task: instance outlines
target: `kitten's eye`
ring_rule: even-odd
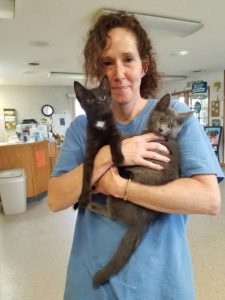
[[[104,95],[100,96],[100,100],[104,101],[105,99],[106,101],[106,97],[107,96]]]
[[[169,123],[168,128],[172,129],[173,128],[173,124],[170,124]]]
[[[162,122],[163,122],[163,118],[161,117],[159,117],[159,121]]]
[[[87,98],[87,101],[88,103],[92,103],[93,102],[93,98]]]

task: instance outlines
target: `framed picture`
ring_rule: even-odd
[[[219,125],[220,127],[221,121],[220,119],[212,119],[212,126],[218,127]]]
[[[217,100],[213,101],[211,101],[211,117],[219,117],[220,115],[220,102]]]
[[[215,151],[217,151],[218,148],[220,143],[220,140],[222,132],[222,127],[220,126],[205,126],[205,131]]]

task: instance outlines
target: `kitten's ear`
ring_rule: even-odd
[[[168,110],[168,108],[170,104],[170,94],[166,93],[168,94],[166,94],[160,99],[155,108],[155,110],[161,111],[165,111],[167,108]]]
[[[194,111],[190,111],[186,112],[179,112],[177,113],[178,117],[178,119],[177,119],[180,124],[182,124],[188,117],[193,115],[194,113]]]
[[[74,89],[76,96],[79,101],[83,101],[82,100],[87,94],[87,89],[81,84],[77,81],[75,81],[74,84]]]
[[[108,77],[105,75],[102,79],[100,83],[99,87],[104,90],[110,94],[110,89]]]

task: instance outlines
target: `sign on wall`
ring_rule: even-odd
[[[16,127],[16,110],[14,109],[4,109],[4,117],[5,129],[15,129]]]
[[[202,81],[196,81],[192,83],[192,94],[200,94],[207,93],[207,88],[208,90],[207,83],[208,82]]]

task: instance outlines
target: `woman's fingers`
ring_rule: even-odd
[[[145,150],[150,151],[161,152],[162,156],[163,154],[168,155],[170,153],[168,149],[163,145],[159,142],[149,142],[145,144]]]
[[[169,162],[170,160],[170,158],[168,156],[164,155],[161,153],[160,153],[153,151],[146,151],[143,157],[145,159],[151,159],[163,162]]]
[[[165,137],[161,136],[163,135],[160,135],[153,133],[146,133],[139,136],[139,137],[145,141],[146,142],[162,141],[165,140]]]
[[[145,159],[141,159],[139,165],[140,165],[144,167],[149,168],[156,170],[163,170],[163,167],[159,164],[153,162]]]
[[[142,135],[139,137],[143,138],[146,143],[145,142],[146,150],[148,150],[162,152],[162,153],[169,154],[169,152],[167,148],[159,142],[162,141],[166,140],[165,139],[164,137],[153,133],[149,133]]]
[[[125,158],[124,165],[139,165],[151,167],[155,169],[157,164],[152,162],[146,161],[152,159],[157,161],[165,162],[169,162],[170,160],[168,157],[169,152],[167,148],[159,142],[165,140],[164,138],[158,135],[152,133],[148,133],[138,136],[136,136],[126,139],[122,142],[122,151]]]

